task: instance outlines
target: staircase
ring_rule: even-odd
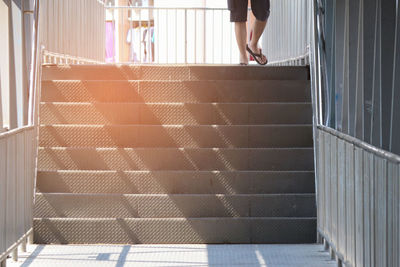
[[[314,243],[316,238],[316,218],[312,137],[312,112],[310,100],[310,84],[307,67],[180,66],[47,65],[43,67],[40,115],[40,142],[34,222],[35,243],[120,243]]]

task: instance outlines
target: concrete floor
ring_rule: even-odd
[[[20,253],[18,262],[13,262],[10,258],[7,262],[7,266],[38,267],[62,267],[66,266],[71,267],[78,267],[82,266],[89,267],[94,267],[111,266],[115,267],[130,266],[138,266],[142,267],[153,266],[171,267],[180,266],[244,266],[248,267],[263,266],[273,267],[294,266],[313,266],[317,267],[330,266],[335,266],[335,262],[330,260],[328,252],[324,251],[322,245],[132,245],[36,245],[30,245],[27,253]]]

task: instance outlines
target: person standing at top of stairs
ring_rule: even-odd
[[[265,55],[262,54],[262,50],[258,46],[258,41],[265,29],[270,12],[270,0],[251,0],[251,5],[252,11],[256,19],[254,21],[251,32],[252,33],[252,37],[248,45],[247,42],[247,30],[246,26],[247,16],[247,2],[242,0],[228,0],[228,8],[231,12],[230,18],[231,22],[235,22],[235,32],[238,46],[240,53],[240,65],[248,65],[249,60],[247,54],[247,52],[253,57],[258,64],[263,65],[267,64],[268,61]]]

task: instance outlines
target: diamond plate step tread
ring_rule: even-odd
[[[258,126],[210,126],[206,125],[196,126],[176,125],[178,126],[158,125],[103,125],[105,126],[93,125],[88,126],[82,125],[53,125],[53,126],[40,126],[40,138],[39,142],[41,147],[103,147],[136,148],[155,147],[159,148],[166,147],[207,148],[272,148],[313,147],[312,125],[280,125]]]
[[[153,194],[147,195],[95,194],[44,193],[36,193],[34,218],[53,218],[57,217],[72,218],[179,218],[222,217],[316,217],[315,194],[279,194],[249,195],[212,195],[206,194],[196,195],[192,194],[188,195],[157,195]]]
[[[269,102],[311,102],[310,85],[310,81],[273,80],[269,81],[258,80],[244,81],[145,81],[107,81],[101,80],[97,81],[77,80],[66,81],[60,80],[42,81],[41,97],[41,101],[46,102],[89,102],[158,103],[235,103],[254,102],[258,103]]]
[[[315,189],[315,181],[314,172],[310,171],[306,172],[295,172],[241,171],[39,171],[37,177],[37,191],[45,193],[99,193],[140,194],[250,194],[283,193],[314,193]]]
[[[154,80],[227,80],[231,79],[240,80],[254,80],[258,79],[273,80],[305,80],[309,79],[309,71],[307,67],[274,67],[244,66],[223,65],[219,66],[211,65],[183,65],[181,66],[173,65],[87,65],[44,65],[42,68],[42,80],[66,79],[93,80],[145,80],[149,79]]]
[[[50,219],[34,219],[34,243],[39,244],[144,244],[176,244],[215,243],[219,244],[236,243],[260,243],[299,244],[316,242],[316,218],[171,218],[157,219],[153,218],[145,219],[75,219],[54,218]]]
[[[314,169],[313,148],[294,148],[286,149],[282,148],[268,149],[257,149],[253,148],[249,149],[209,148],[198,149],[182,148],[126,148],[122,149],[110,148],[39,148],[38,163],[38,170],[277,170],[286,171],[293,170],[310,171]]]
[[[78,103],[74,102],[62,103],[57,103],[46,102],[41,104],[40,109],[40,123],[46,125],[63,124],[116,125],[141,124],[148,125],[254,125],[277,124],[312,124],[312,108],[310,103],[235,103],[231,104],[215,103],[114,103]]]
[[[37,184],[38,191],[49,192],[36,194],[36,216],[41,217],[70,217],[66,218],[36,218],[34,222],[35,240],[40,243],[281,243],[300,243],[315,242],[316,230],[312,137],[310,125],[312,113],[309,74],[307,67],[212,66],[90,65],[43,66],[41,117],[40,141]],[[286,124],[298,124],[288,128]]]

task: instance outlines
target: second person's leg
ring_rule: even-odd
[[[251,3],[252,11],[256,19],[255,20],[253,25],[252,26],[252,38],[249,44],[249,48],[255,53],[259,55],[261,50],[258,47],[258,43],[261,36],[265,29],[270,12],[270,0],[251,0]],[[267,58],[263,55],[261,59],[258,59],[263,63],[267,62]]]
[[[264,31],[267,21],[261,21],[256,19],[254,22],[252,29],[252,36],[251,40],[249,44],[249,47],[252,51],[256,53],[260,53],[260,49],[258,47],[258,42],[261,36]],[[264,55],[261,61],[264,63],[267,60],[265,56]]]

